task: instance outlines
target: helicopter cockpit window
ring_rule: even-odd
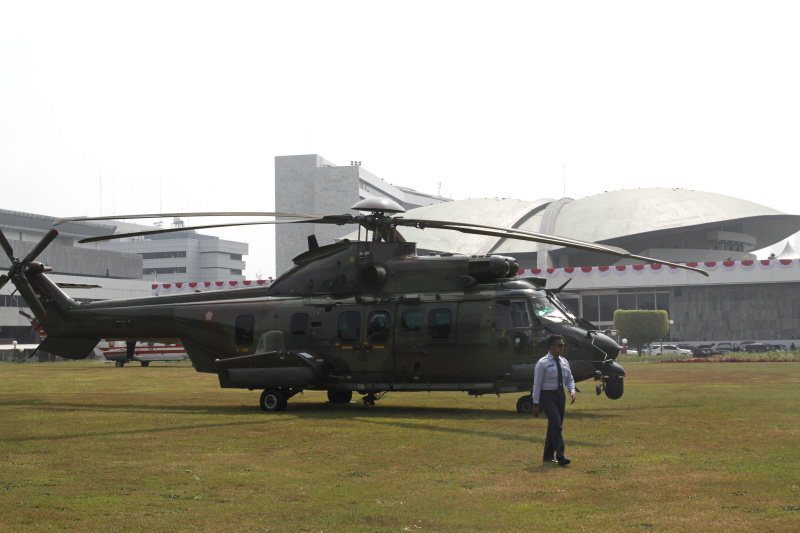
[[[389,327],[390,319],[388,311],[374,311],[369,314],[368,321],[367,340],[372,343],[381,342],[386,342],[389,337]]]
[[[308,327],[309,319],[309,315],[306,313],[296,313],[291,316],[290,331],[292,335],[304,335]]]
[[[495,306],[495,316],[494,327],[497,329],[506,329],[531,326],[531,321],[524,301],[518,301],[498,300]]]
[[[429,340],[446,340],[450,338],[452,327],[452,314],[451,310],[443,308],[438,308],[430,311],[428,318],[428,336]]]
[[[338,324],[338,337],[341,342],[358,342],[360,335],[360,324],[361,320],[360,313],[356,311],[343,312],[339,317]]]
[[[571,322],[570,318],[555,304],[546,298],[541,297],[539,298],[532,298],[531,303],[533,307],[534,314],[541,320],[545,322],[556,322],[560,323],[567,322]]]
[[[421,329],[422,319],[422,312],[418,309],[408,309],[403,311],[401,318],[401,326],[404,331],[418,331]]]
[[[244,315],[237,317],[235,324],[235,342],[237,346],[248,346],[252,345],[254,337],[254,316],[250,315]]]

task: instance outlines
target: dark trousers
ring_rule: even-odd
[[[551,459],[555,456],[556,460],[564,458],[564,442],[562,436],[562,425],[565,413],[566,396],[563,391],[548,391],[542,390],[540,394],[539,403],[541,409],[545,414],[548,420],[548,427],[545,442],[543,459]]]

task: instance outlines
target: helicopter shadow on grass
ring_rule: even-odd
[[[480,436],[508,440],[530,441],[531,434],[510,434],[499,432],[447,426],[443,421],[485,422],[502,420],[522,422],[526,424],[534,422],[534,417],[503,409],[459,407],[415,406],[366,406],[354,401],[350,404],[312,403],[295,403],[282,413],[263,413],[258,406],[238,405],[189,404],[169,405],[127,403],[123,404],[66,402],[33,399],[8,402],[1,402],[4,407],[23,407],[56,413],[63,412],[74,416],[75,412],[86,411],[100,413],[113,413],[114,417],[138,414],[150,414],[154,416],[169,414],[235,417],[232,421],[156,426],[143,428],[9,438],[0,438],[0,443],[15,443],[41,440],[56,441],[78,438],[92,438],[123,435],[153,434],[181,431],[243,427],[301,420],[337,420],[396,427],[416,431],[434,431],[449,434]],[[618,415],[606,413],[572,412],[567,415],[571,419],[601,420]]]
[[[3,407],[20,406],[56,413],[63,412],[75,416],[76,411],[85,411],[103,413],[112,413],[121,417],[126,415],[141,414],[163,415],[166,413],[213,416],[238,417],[228,422],[202,422],[177,425],[171,424],[132,429],[119,429],[104,431],[77,433],[65,433],[54,435],[40,435],[24,437],[0,438],[0,443],[16,443],[41,440],[48,441],[57,441],[78,438],[92,438],[125,435],[154,434],[178,431],[228,428],[263,425],[264,419],[252,420],[253,410],[231,405],[206,406],[200,405],[152,405],[80,403],[67,403],[59,401],[32,400],[28,401],[1,402]],[[276,418],[274,422],[289,421],[289,418]],[[248,420],[241,420],[245,415]]]
[[[508,408],[503,408],[432,406],[428,405],[423,406],[379,404],[375,406],[362,406],[360,401],[354,400],[348,404],[333,404],[329,402],[319,403],[290,403],[286,413],[302,413],[303,417],[328,418],[332,416],[351,417],[376,417],[380,418],[391,417],[402,419],[406,418],[436,420],[535,420],[531,415],[524,415],[516,412],[512,403]],[[601,420],[606,418],[620,416],[613,413],[603,412],[573,411],[568,410],[566,417],[573,419]]]

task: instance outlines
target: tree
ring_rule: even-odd
[[[663,338],[669,331],[668,313],[664,310],[617,310],[614,314],[614,328],[619,331],[620,337],[628,339],[629,343],[637,348],[638,353],[642,354],[642,348],[647,344]]]

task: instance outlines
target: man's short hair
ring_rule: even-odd
[[[564,339],[562,335],[555,334],[548,336],[548,346],[552,346],[554,344],[558,341],[564,341]]]

